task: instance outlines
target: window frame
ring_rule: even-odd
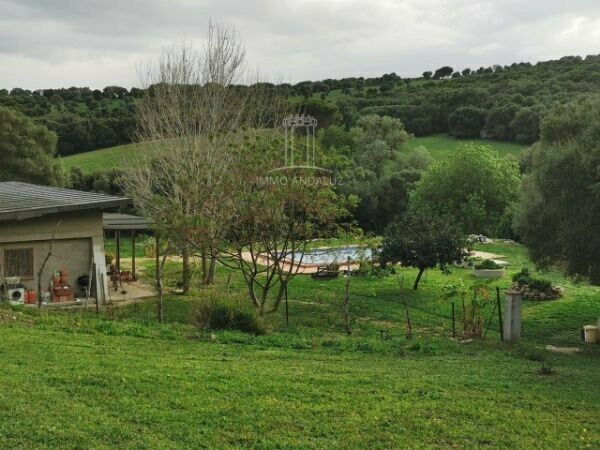
[[[34,261],[34,247],[17,247],[15,248],[3,248],[3,259],[4,267],[3,269],[5,277],[18,276],[22,279],[34,279],[34,269],[33,265]],[[24,274],[10,275],[8,272],[7,256],[7,252],[20,252],[24,252],[24,251],[28,252],[29,261],[29,265],[31,273]],[[20,260],[21,259],[17,259],[18,266],[21,267]],[[21,255],[17,253],[17,258]]]

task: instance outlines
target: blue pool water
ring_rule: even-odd
[[[347,262],[349,258],[353,262],[363,259],[370,259],[372,255],[371,249],[353,246],[345,247],[309,250],[305,252],[303,258],[301,252],[295,253],[294,259],[297,263],[302,256],[302,264],[315,264],[326,265],[334,263],[342,264]]]

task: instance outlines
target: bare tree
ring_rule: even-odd
[[[282,123],[288,96],[270,83],[258,82],[259,76],[246,70],[244,45],[231,28],[210,23],[205,48],[200,53],[186,43],[168,49],[157,62],[146,67],[143,74],[147,91],[138,109],[140,131],[138,137],[148,149],[124,179],[125,189],[141,212],[152,218],[156,229],[173,242],[185,243],[202,258],[203,281],[210,284],[217,257],[224,264],[240,270],[244,277],[252,303],[262,313],[277,310],[288,282],[298,270],[297,260],[318,226],[337,217],[331,210],[333,191],[322,186],[299,183],[282,187],[276,184],[259,182],[271,169],[281,165],[283,154],[278,132],[269,129]],[[281,175],[291,180],[299,174],[288,173]]]
[[[233,161],[250,133],[277,122],[275,117],[284,102],[271,86],[256,82],[258,78],[247,71],[245,63],[245,47],[233,29],[210,22],[204,51],[198,51],[186,42],[166,50],[156,62],[148,64],[141,73],[146,94],[138,108],[139,133],[138,140],[144,143],[146,150],[123,180],[124,188],[139,210],[151,218],[162,235],[169,235],[183,243],[183,249],[189,244],[202,259],[202,282],[211,283],[214,275],[216,235],[227,220],[227,213],[222,207],[226,202],[222,200],[233,193],[226,190],[223,180],[230,176]]]

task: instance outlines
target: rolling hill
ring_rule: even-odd
[[[141,151],[142,147],[138,143],[113,147],[62,157],[63,166],[68,170],[72,167],[80,167],[84,173],[89,173],[123,167],[135,152]],[[515,143],[505,142],[486,139],[458,139],[441,134],[423,137],[416,137],[407,143],[406,148],[411,149],[421,146],[425,147],[435,159],[440,160],[445,159],[462,144],[470,142],[481,144],[491,145],[499,154],[518,156],[527,146]]]

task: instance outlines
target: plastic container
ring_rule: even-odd
[[[36,303],[37,297],[36,292],[32,290],[27,290],[25,296],[25,303],[30,304]]]
[[[588,325],[583,327],[584,333],[584,339],[585,343],[597,343],[598,341],[598,326]]]

